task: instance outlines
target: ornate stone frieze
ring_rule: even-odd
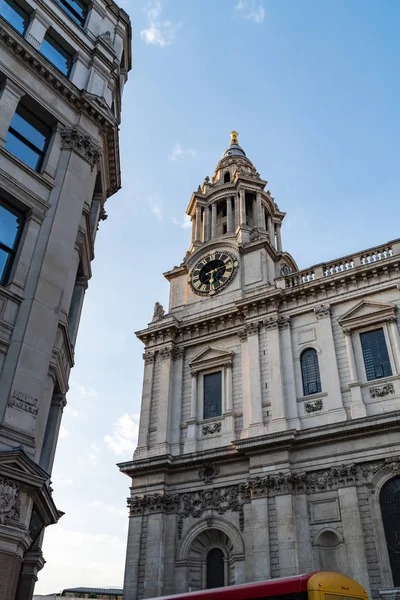
[[[217,464],[213,463],[207,463],[203,465],[199,468],[198,474],[199,478],[203,480],[205,484],[210,484],[214,478],[218,475],[220,471],[220,467]]]
[[[20,522],[20,507],[19,488],[18,483],[10,479],[4,478],[0,478],[0,523],[5,524],[9,522]]]
[[[72,149],[89,162],[92,168],[97,164],[101,157],[101,147],[94,141],[92,137],[83,132],[79,127],[68,127],[61,130],[62,146],[65,149]]]
[[[237,485],[226,488],[218,488],[198,492],[186,493],[182,495],[182,503],[178,523],[178,537],[181,538],[183,529],[183,523],[184,519],[190,517],[197,518],[201,518],[205,512],[210,510],[221,516],[227,512],[234,512],[239,514],[239,527],[242,532],[244,528],[244,512],[243,507],[245,499],[245,486],[241,485]]]
[[[324,318],[329,317],[331,313],[331,308],[330,304],[321,304],[318,306],[314,307],[314,312],[318,320]]]
[[[179,507],[180,499],[179,494],[160,493],[160,494],[136,496],[132,498],[128,498],[128,505],[130,512],[130,516],[142,514],[145,512],[151,513],[166,512],[173,512]]]
[[[202,430],[203,435],[218,433],[221,431],[221,422],[216,422],[218,423],[207,424],[203,425]]]
[[[393,383],[389,383],[382,386],[369,388],[369,391],[371,398],[377,398],[384,397],[388,395],[396,393],[395,392],[395,391]]]
[[[312,402],[305,402],[304,406],[306,414],[307,413],[313,413],[322,410],[323,406],[323,399],[319,399]]]
[[[145,364],[150,364],[154,363],[155,359],[155,352],[153,351],[146,350],[143,354],[143,358],[145,362]]]

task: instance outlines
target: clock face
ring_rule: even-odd
[[[190,275],[189,281],[192,288],[195,293],[201,295],[212,295],[218,292],[231,281],[237,270],[238,266],[238,262],[236,258],[227,252],[217,252],[212,252],[197,263],[193,269]]]

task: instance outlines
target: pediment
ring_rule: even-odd
[[[14,477],[14,478],[27,483],[32,483],[40,485],[49,479],[50,475],[31,459],[21,447],[2,451],[0,451],[0,476]]]
[[[369,301],[360,301],[359,303],[348,311],[341,317],[338,320],[339,324],[345,329],[354,329],[376,323],[392,320],[395,318],[396,312],[396,306],[392,304]]]
[[[188,363],[192,371],[196,371],[210,367],[214,366],[231,365],[234,357],[235,352],[231,352],[218,348],[214,348],[210,346],[204,350]]]

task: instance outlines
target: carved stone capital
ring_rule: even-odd
[[[281,329],[285,329],[290,328],[291,324],[291,321],[290,316],[279,316],[278,319],[278,327]]]
[[[331,313],[331,305],[327,303],[326,304],[322,304],[313,308],[316,316],[318,320],[324,318],[329,317]]]
[[[239,338],[242,343],[246,341],[247,341],[248,332],[246,328],[239,330],[238,333]]]
[[[154,351],[146,350],[143,354],[143,358],[145,362],[145,364],[150,364],[154,363],[155,359],[155,353]]]
[[[60,134],[62,139],[62,148],[72,150],[74,151],[86,160],[90,164],[93,169],[100,159],[102,152],[98,143],[90,136],[78,127],[67,127],[61,130]]]
[[[278,328],[278,326],[279,320],[277,316],[268,316],[263,322],[264,325],[267,330],[270,330]]]
[[[246,330],[248,335],[254,335],[258,334],[260,323],[258,322],[249,322],[251,323],[246,323]]]

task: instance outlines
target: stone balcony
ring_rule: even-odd
[[[318,264],[306,269],[289,274],[275,279],[277,287],[282,289],[297,288],[305,284],[311,283],[329,278],[339,278],[351,273],[355,275],[368,267],[381,266],[392,261],[396,256],[400,261],[400,238],[382,245],[327,262]]]

